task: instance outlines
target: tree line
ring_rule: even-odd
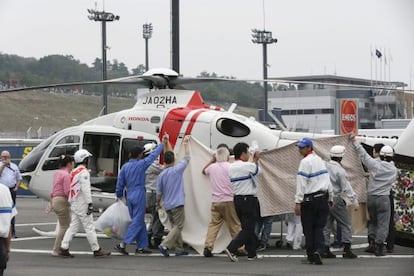
[[[9,86],[32,86],[59,83],[67,82],[96,81],[102,79],[102,70],[103,64],[101,59],[96,58],[91,67],[82,63],[71,55],[49,55],[39,59],[22,57],[17,55],[13,55],[0,53],[0,85],[3,89]],[[260,83],[250,83],[238,81],[232,76],[221,76],[214,72],[210,73],[204,71],[200,73],[198,77],[221,78],[227,79],[227,81],[202,83],[187,85],[183,86],[188,89],[195,89],[201,92],[205,101],[210,104],[227,105],[234,102],[241,106],[257,108],[262,108],[264,99],[263,88]],[[132,75],[142,75],[145,71],[145,66],[141,64],[130,70],[124,63],[115,59],[111,61],[107,61],[107,71],[108,79],[131,76]],[[136,86],[132,85],[108,85],[108,92],[113,96],[135,96]],[[86,94],[99,94],[103,90],[98,84],[85,87],[72,87],[59,89],[64,92],[69,92],[74,90],[78,90]]]

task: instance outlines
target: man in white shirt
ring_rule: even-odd
[[[9,259],[10,246],[11,234],[11,221],[13,217],[17,214],[17,211],[14,204],[8,188],[4,185],[0,183],[0,275],[3,275],[3,273],[6,268],[7,262]]]
[[[260,154],[256,153],[253,158],[253,162],[248,162],[250,156],[249,147],[246,143],[237,143],[233,149],[236,161],[231,164],[229,168],[229,173],[231,184],[232,182],[234,197],[234,203],[238,217],[241,223],[241,231],[231,242],[225,251],[232,262],[239,261],[235,255],[237,249],[244,244],[248,254],[248,260],[254,260],[259,259],[256,253],[256,242],[255,227],[257,220],[258,210],[259,204],[256,196],[257,188],[257,183],[253,178],[258,174],[259,170],[258,162]]]
[[[76,164],[76,168],[72,171],[70,176],[71,182],[68,201],[71,203],[71,222],[62,240],[58,255],[62,257],[68,257],[72,258],[74,257],[69,251],[70,243],[81,225],[82,225],[86,233],[86,237],[93,252],[93,257],[102,257],[109,256],[110,252],[105,251],[100,247],[98,242],[92,213],[93,211],[90,176],[88,169],[88,164],[89,158],[93,155],[83,148],[74,153],[74,160]]]
[[[324,162],[319,156],[314,153],[312,140],[309,138],[304,138],[297,143],[298,151],[304,157],[300,162],[296,181],[297,185],[295,199],[295,214],[300,215],[306,242],[306,246],[307,258],[306,262],[312,264],[322,265],[322,261],[321,256],[324,251],[324,239],[323,230],[326,224],[329,211],[328,202],[328,195],[330,203],[332,200],[332,187],[330,181],[329,175]]]
[[[16,195],[20,181],[22,178],[18,166],[11,161],[11,157],[10,152],[6,151],[1,151],[0,178],[0,182],[9,188],[9,192],[11,195],[14,206],[16,203]],[[14,216],[11,222],[12,238],[16,238],[15,221]]]

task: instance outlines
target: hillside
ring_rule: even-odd
[[[0,126],[1,132],[0,137],[4,137],[23,138],[29,136],[33,138],[37,137],[37,130],[41,127],[41,132],[42,136],[49,136],[54,132],[66,127],[77,125],[98,116],[102,106],[102,97],[96,96],[79,95],[33,91],[28,92],[22,92],[0,95]],[[135,103],[133,99],[113,97],[108,97],[108,112],[110,113],[133,107]],[[239,107],[235,111],[247,116],[256,116],[256,109]],[[31,126],[29,134],[26,133]]]
[[[0,126],[1,130],[0,137],[39,137],[37,130],[41,129],[40,135],[44,137],[50,135],[54,132],[66,127],[76,125],[98,116],[102,107],[101,88],[100,84],[81,87],[77,86],[55,89],[59,93],[53,93],[38,91],[22,92],[0,95]],[[91,67],[82,63],[70,55],[49,55],[39,59],[21,57],[0,52],[0,90],[12,87],[33,86],[54,83],[60,83],[99,80],[102,70],[102,61],[97,57]],[[253,83],[233,81],[221,81],[183,85],[187,89],[200,91],[206,103],[217,105],[227,108],[233,101],[248,108],[239,108],[235,111],[248,116],[256,116],[256,109],[262,107],[264,102],[263,87],[258,83]],[[132,107],[135,102],[128,97],[136,94],[136,85],[108,85],[108,112],[110,113]],[[144,65],[139,65],[130,71],[124,63],[115,59],[108,62],[108,79],[136,75],[141,75],[145,70]],[[199,77],[216,78],[234,80],[232,76],[220,76],[215,73],[201,72]],[[70,93],[80,90],[84,91],[82,95]]]

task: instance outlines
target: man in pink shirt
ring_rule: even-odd
[[[205,257],[213,257],[212,252],[217,235],[223,222],[226,222],[229,228],[230,233],[233,239],[240,231],[241,227],[240,222],[236,213],[233,201],[233,192],[229,176],[229,151],[226,145],[219,145],[216,152],[213,156],[212,160],[203,168],[202,173],[209,176],[211,185],[212,194],[211,217],[211,221],[209,224],[206,238],[204,251],[203,253]]]

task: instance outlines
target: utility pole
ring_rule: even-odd
[[[179,0],[171,0],[171,62],[172,70],[173,70],[179,74],[180,70],[180,66],[179,61],[180,59],[179,54],[180,56],[179,37]]]
[[[145,61],[146,71],[150,70],[149,69],[149,65],[148,50],[148,41],[152,36],[153,28],[151,23],[147,23],[143,24],[143,37],[145,40]]]
[[[263,48],[263,69],[264,89],[264,95],[265,99],[264,108],[264,122],[268,121],[269,116],[268,115],[268,97],[267,76],[267,66],[268,68],[267,59],[267,46],[268,44],[277,43],[278,40],[276,38],[272,38],[272,32],[264,30],[252,29],[252,42],[256,44],[262,44]]]
[[[88,14],[89,12],[88,18],[93,21],[100,21],[102,24],[102,61],[103,67],[102,78],[104,81],[107,80],[107,61],[106,52],[107,48],[106,41],[106,22],[111,22],[117,20],[119,20],[119,16],[109,12],[93,10],[92,9],[88,9]],[[105,83],[103,86],[103,114],[106,115],[108,111],[107,110],[107,87]]]

